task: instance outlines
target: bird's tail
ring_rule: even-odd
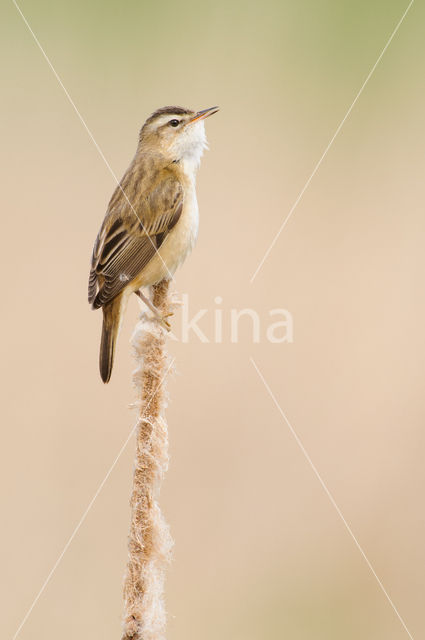
[[[122,296],[119,295],[106,305],[102,307],[103,315],[103,322],[100,348],[99,361],[100,374],[103,382],[108,383],[110,379],[112,371],[114,359],[115,346],[121,323],[122,307]]]

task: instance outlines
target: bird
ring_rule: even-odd
[[[111,377],[116,343],[129,297],[135,292],[150,309],[160,324],[169,330],[170,326],[166,316],[160,313],[141,289],[157,283],[164,279],[169,280],[194,247],[198,234],[199,216],[196,192],[196,175],[203,152],[207,145],[204,120],[218,111],[218,106],[196,111],[176,106],[167,106],[158,109],[148,117],[140,131],[136,152],[129,166],[113,193],[93,248],[88,287],[88,300],[93,309],[103,308],[103,322],[99,358],[99,368],[102,381],[107,384]]]

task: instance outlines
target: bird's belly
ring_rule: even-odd
[[[199,220],[198,207],[194,189],[186,195],[181,216],[174,228],[169,232],[155,256],[149,262],[139,275],[134,281],[134,291],[144,286],[148,286],[156,283],[163,279],[171,279],[177,269],[192,250],[196,241],[198,233]]]

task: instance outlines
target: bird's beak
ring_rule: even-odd
[[[219,106],[214,106],[216,107],[209,108],[198,112],[189,120],[188,124],[194,123],[195,122],[206,118],[214,114],[219,110]]]

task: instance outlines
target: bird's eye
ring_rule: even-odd
[[[180,121],[177,119],[173,119],[169,121],[169,124],[173,127],[177,127],[179,125]]]

